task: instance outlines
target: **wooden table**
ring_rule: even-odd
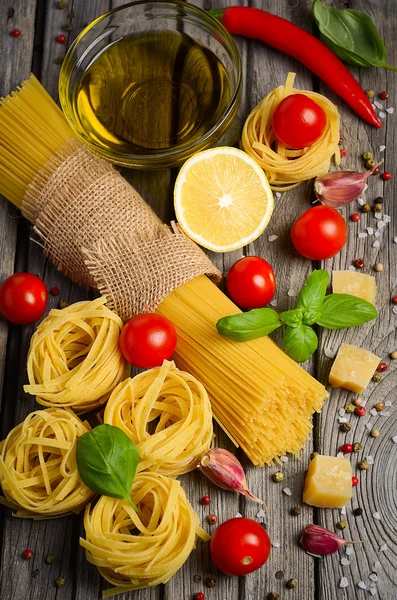
[[[212,512],[222,521],[239,514],[265,522],[274,546],[267,567],[241,579],[224,576],[211,567],[208,547],[200,542],[182,570],[164,586],[119,596],[124,600],[189,600],[200,590],[211,600],[263,600],[270,591],[278,592],[282,599],[308,600],[363,599],[372,596],[356,586],[361,581],[376,585],[378,599],[393,600],[397,599],[397,446],[390,439],[397,434],[397,422],[391,405],[389,418],[367,414],[364,418],[352,417],[353,430],[347,435],[339,431],[338,412],[353,396],[345,390],[334,390],[320,415],[314,417],[314,435],[298,459],[292,458],[283,466],[285,485],[272,482],[272,474],[277,468],[254,468],[238,453],[246,469],[250,489],[266,501],[270,512],[263,518],[259,505],[215,488],[196,473],[182,479],[187,495],[208,530],[206,518]],[[295,295],[313,268],[347,269],[355,258],[365,259],[364,273],[375,274],[377,282],[379,319],[356,329],[332,332],[320,329],[320,349],[305,368],[325,384],[332,360],[328,357],[343,342],[358,344],[385,358],[390,365],[379,384],[371,383],[363,395],[369,411],[378,400],[394,402],[397,371],[388,354],[397,347],[392,298],[397,292],[395,202],[396,178],[388,183],[374,176],[365,195],[371,205],[375,197],[384,196],[385,212],[392,217],[379,238],[380,248],[374,247],[375,237],[358,238],[358,233],[377,225],[373,213],[362,215],[359,224],[349,222],[349,241],[340,254],[320,265],[298,257],[291,247],[289,233],[292,221],[308,207],[312,198],[310,183],[276,198],[276,210],[266,233],[243,253],[258,254],[270,261],[276,271],[278,308],[283,310],[294,307]],[[2,537],[0,600],[95,600],[106,585],[93,566],[89,565],[77,540],[83,531],[81,518],[70,517],[42,522],[12,518],[10,510],[1,510]],[[57,35],[65,30],[68,45],[88,22],[112,7],[125,3],[121,0],[67,0],[67,9],[58,9],[55,0],[1,0],[0,5],[0,93],[6,94],[33,71],[56,99],[60,58],[67,48],[56,41]],[[339,105],[347,155],[343,163],[349,169],[362,169],[361,155],[365,150],[385,159],[386,168],[393,173],[397,146],[396,116],[387,113],[383,129],[377,130],[364,123],[300,64],[258,42],[237,39],[244,67],[244,91],[240,114],[242,118],[272,89],[283,82],[288,71],[297,71],[296,88],[320,90]],[[344,518],[338,510],[314,510],[301,504],[302,487],[310,452],[314,450],[333,456],[345,441],[361,441],[365,449],[358,455],[351,455],[354,473],[359,459],[371,455],[375,463],[357,476],[360,480]],[[25,269],[42,276],[48,287],[59,286],[61,295],[49,298],[49,308],[57,306],[59,301],[73,302],[87,297],[84,290],[72,284],[44,258],[40,247],[29,239],[30,225],[4,199],[0,199],[0,279]],[[34,326],[17,327],[0,320],[1,439],[38,406],[24,393],[22,387],[26,380],[26,355]],[[364,542],[356,546],[347,566],[340,564],[345,551],[320,559],[307,555],[297,543],[302,527],[312,521],[334,530],[336,522],[347,519],[344,537]],[[172,187],[176,174],[165,170],[154,173],[127,172],[128,178],[165,221],[172,217]],[[397,6],[393,0],[352,0],[348,6],[367,12],[374,19],[387,47],[390,64],[397,64],[396,26]],[[276,13],[311,31],[314,27],[310,11],[311,0],[254,0],[250,4]],[[389,91],[389,107],[397,102],[397,74],[383,69],[352,69],[364,88]],[[243,252],[212,256],[215,263],[225,272]],[[198,0],[207,9],[228,4],[224,1]],[[284,583],[292,577],[298,580],[297,590],[287,590]],[[211,574],[217,578],[216,588],[208,589],[204,583]],[[347,219],[360,208],[355,203],[342,212]],[[219,445],[231,449],[231,443],[217,430]],[[23,549],[32,548],[34,555],[31,561],[22,559]],[[211,497],[210,507],[202,507],[199,500],[205,493]],[[59,575],[65,578],[65,585],[58,590],[54,582]],[[44,558],[50,553],[57,557],[54,565],[47,565]],[[350,586],[342,590],[338,587],[342,576],[346,577]],[[380,430],[378,439],[368,436],[371,426]],[[17,40],[9,34],[17,26],[23,33]],[[354,517],[351,511],[359,506],[364,510],[362,517]],[[375,262],[384,264],[383,273],[373,273]],[[300,506],[301,516],[290,516],[291,507]],[[348,3],[336,0],[333,5],[342,8]],[[291,497],[281,491],[286,486],[292,491]],[[270,244],[268,235],[279,236]],[[382,520],[375,520],[373,514],[378,512]],[[387,146],[382,155],[379,146]],[[388,550],[379,551],[385,543]]]

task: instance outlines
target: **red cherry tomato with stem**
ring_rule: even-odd
[[[338,253],[346,243],[347,237],[347,225],[345,220],[337,210],[331,207],[320,205],[309,209],[298,218],[293,225],[291,232],[291,236],[294,247],[300,254],[312,260],[324,260],[332,257]]]
[[[291,94],[282,100],[275,111],[272,120],[272,127],[275,137],[288,148],[297,149],[310,146],[320,138],[326,127],[327,119],[325,112],[320,105],[304,94]]]
[[[231,268],[227,276],[226,283],[226,287],[229,295],[234,302],[239,306],[247,309],[260,308],[268,304],[275,294],[276,288],[276,283],[273,269],[267,261],[257,256],[250,256],[238,260]]]
[[[144,368],[149,368],[160,366],[164,360],[169,359],[172,355],[176,347],[177,337],[176,331],[173,325],[168,319],[161,315],[155,314],[142,314],[134,317],[126,323],[121,333],[119,343],[121,352],[126,360],[135,367]]]
[[[217,568],[229,575],[240,576],[253,572],[265,564],[270,554],[270,539],[265,529],[258,523],[251,519],[240,517],[236,517],[229,520],[221,524],[215,531],[211,539],[210,546],[211,557]]]
[[[2,284],[0,288],[0,311],[4,318],[13,323],[23,325],[31,324],[41,318],[45,311],[48,297],[48,291],[43,281],[37,276],[30,273],[23,272],[17,273],[7,278]]]

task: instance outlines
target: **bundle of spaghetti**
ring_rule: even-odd
[[[159,311],[170,319],[177,328],[179,340],[175,357],[178,368],[193,374],[207,389],[216,419],[236,444],[240,444],[254,464],[270,463],[287,452],[297,453],[310,433],[310,417],[314,410],[319,410],[327,395],[325,388],[291,360],[267,338],[240,344],[221,338],[216,331],[216,320],[239,311],[203,273],[210,275],[216,280],[219,273],[202,251],[182,234],[163,225],[140,197],[110,165],[92,155],[75,140],[64,118],[37,81],[30,79],[14,97],[0,101],[0,134],[5,131],[0,143],[0,191],[23,210],[44,242],[45,249],[57,266],[77,281],[90,282],[106,297],[108,308],[115,308],[125,321],[138,312]],[[91,403],[86,398],[90,385],[80,386],[65,392],[61,387],[71,376],[66,360],[61,372],[48,376],[54,370],[51,354],[46,360],[45,374],[41,368],[36,335],[34,357],[30,357],[30,391],[47,403],[67,400],[79,413],[107,399],[108,393]],[[30,105],[29,113],[20,109],[21,103]],[[37,114],[40,122],[40,136],[34,121]],[[14,187],[14,180],[20,176],[20,185]],[[82,373],[76,373],[80,385]],[[12,127],[18,125],[18,136]],[[45,385],[41,380],[46,375]]]
[[[277,457],[289,453],[297,454],[304,444],[311,430],[311,416],[314,411],[319,411],[327,395],[325,388],[291,359],[285,355],[271,339],[266,337],[246,342],[234,342],[218,336],[215,325],[220,317],[240,312],[238,308],[204,276],[195,279],[174,291],[159,307],[158,312],[171,320],[177,328],[178,340],[174,357],[177,365],[200,379],[209,394],[215,418],[234,442],[241,447],[255,465],[271,464]]]
[[[268,94],[253,110],[248,117],[244,125],[241,142],[243,150],[256,160],[265,172],[271,187],[275,191],[285,191],[295,188],[305,181],[326,173],[329,169],[332,157],[337,165],[340,161],[339,143],[340,133],[339,116],[336,106],[323,95],[310,91],[304,91],[293,88],[295,73],[289,73],[285,85],[280,86]],[[304,94],[321,106],[327,117],[326,127],[319,139],[310,146],[302,149],[289,149],[276,139],[272,129],[272,119],[275,111],[282,100],[292,94]]]
[[[103,422],[121,428],[137,446],[140,458],[137,471],[151,470],[172,477],[176,477],[195,468],[204,454],[209,450],[213,436],[211,405],[206,390],[200,382],[188,373],[177,369],[173,362],[164,361],[163,365],[130,378],[120,383],[111,395],[105,409]]]
[[[87,560],[97,566],[102,576],[115,587],[103,593],[103,599],[121,593],[167,582],[184,563],[195,546],[197,535],[206,541],[210,538],[199,526],[199,518],[188,501],[179,481],[153,472],[138,473],[134,481],[131,494],[138,508],[137,512],[125,501],[102,496],[94,506],[87,505],[84,517],[85,538],[80,538],[80,544],[85,548]]]
[[[106,402],[112,391],[127,374],[127,367],[119,348],[119,336],[123,325],[121,319],[105,306],[106,299],[101,297],[91,301],[84,301],[75,303],[62,309],[52,309],[47,317],[40,324],[31,339],[27,364],[29,384],[23,387],[26,392],[36,396],[37,403],[51,407],[69,407],[78,414],[100,407]]]
[[[23,422],[13,429],[0,444],[0,483],[6,499],[0,498],[0,503],[15,509],[17,517],[51,518],[81,511],[88,502],[92,500],[95,494],[83,483],[79,476],[76,461],[76,440],[91,429],[87,422],[82,422],[70,409],[58,408],[51,408],[30,413]]]

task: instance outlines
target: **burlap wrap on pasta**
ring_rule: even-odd
[[[200,248],[190,240],[175,226],[171,229],[160,220],[132,186],[107,162],[93,155],[76,140],[72,140],[58,152],[50,162],[42,169],[31,183],[22,203],[22,213],[34,224],[34,230],[43,241],[44,250],[58,268],[79,284],[99,289],[108,299],[110,308],[114,309],[124,321],[138,313],[154,311],[165,297],[175,289],[198,275],[206,274],[216,281],[220,279],[220,273]]]

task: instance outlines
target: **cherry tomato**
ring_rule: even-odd
[[[276,284],[274,273],[270,264],[265,260],[257,256],[249,256],[239,260],[231,267],[226,280],[226,286],[228,293],[233,301],[241,307],[247,309],[260,308],[268,304],[275,294]]]
[[[160,366],[165,359],[169,359],[175,350],[177,339],[176,331],[172,323],[166,318],[160,315],[154,314],[142,314],[134,317],[126,323],[121,333],[119,342],[121,351],[125,359],[131,364],[136,367],[143,368],[151,368],[156,366]]]
[[[48,296],[47,288],[42,280],[36,275],[30,273],[22,272],[13,275],[7,278],[2,284],[0,288],[0,311],[5,319],[13,323],[24,325],[30,324],[38,320],[45,312]]]
[[[275,137],[286,146],[293,149],[303,148],[311,145],[318,140],[326,128],[327,120],[326,114],[322,107],[304,94],[291,94],[281,101],[274,113],[272,121],[272,126]]]
[[[236,517],[229,520],[221,524],[215,531],[211,539],[210,548],[211,556],[214,563],[220,570],[229,575],[240,576],[253,572],[265,564],[270,554],[270,539],[265,529],[258,523],[251,519],[240,517]]]
[[[338,253],[346,243],[347,235],[347,225],[345,220],[338,211],[330,207],[319,205],[308,210],[299,217],[293,225],[291,232],[291,236],[294,247],[300,254],[312,260],[324,260],[332,257]]]

